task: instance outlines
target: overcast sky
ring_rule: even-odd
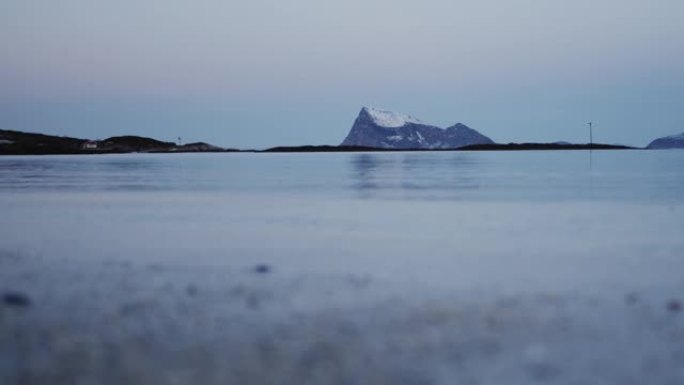
[[[407,113],[442,127],[461,121],[498,141],[588,141],[587,121],[595,122],[595,141],[643,146],[655,137],[684,132],[684,0],[484,0],[470,1],[448,0],[207,0],[203,1],[151,0],[1,0],[0,5],[0,128],[95,138],[124,134],[144,135],[164,139],[204,140],[227,147],[260,148],[281,144],[338,144],[346,135],[361,107],[369,105]]]

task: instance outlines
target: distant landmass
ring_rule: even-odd
[[[470,145],[459,148],[462,151],[500,151],[529,150],[614,150],[637,149],[634,147],[619,145],[601,144],[597,143],[589,144],[573,144],[565,142],[555,142],[553,143],[519,143],[497,144]]]
[[[137,136],[119,136],[97,141],[63,136],[56,136],[7,130],[0,130],[0,155],[18,155],[77,154],[138,153],[176,153],[199,152],[264,152],[268,153],[321,152],[386,152],[409,151],[498,151],[521,150],[563,150],[610,149],[632,149],[632,147],[618,145],[596,144],[572,144],[565,142],[543,143],[517,143],[499,144],[491,142],[467,145],[456,148],[396,148],[348,145],[335,146],[331,145],[280,146],[262,150],[242,150],[220,147],[201,142],[178,145],[172,142],[165,142],[150,138]]]
[[[647,147],[649,149],[667,149],[684,148],[684,133],[681,134],[668,136],[656,139],[650,143]]]
[[[340,146],[355,146],[388,149],[454,149],[468,145],[485,144],[494,144],[493,140],[473,129],[459,123],[445,129],[432,125],[427,124],[409,115],[402,114],[371,107],[363,107],[348,134]]]
[[[0,130],[0,155],[61,154],[150,153],[221,152],[368,152],[411,151],[499,151],[534,150],[620,150],[637,148],[622,145],[604,144],[574,144],[562,141],[547,143],[496,143],[490,138],[463,124],[459,123],[445,129],[424,123],[409,115],[363,106],[345,140],[338,146],[330,145],[279,146],[262,150],[241,150],[216,146],[203,142],[190,143],[182,145],[139,136],[117,136],[102,140],[93,140],[7,130]],[[684,133],[655,139],[646,148],[655,149],[684,148]]]
[[[369,152],[388,151],[392,151],[391,149],[387,149],[371,147],[357,146],[347,146],[341,145],[337,146],[327,145],[304,145],[302,146],[280,146],[271,148],[261,151],[253,151],[256,152]]]
[[[238,151],[234,149],[227,149],[202,142],[190,143],[182,145],[178,145],[172,142],[165,142],[150,138],[135,136],[119,136],[101,140],[92,140],[60,136],[56,136],[8,130],[0,130],[0,154],[6,155],[37,154],[86,154],[109,153],[129,153],[136,152],[159,153],[200,152],[223,152]]]
[[[257,152],[291,153],[296,152],[420,152],[467,151],[521,151],[544,150],[617,150],[638,149],[634,147],[620,145],[598,144],[599,143],[589,144],[551,143],[515,143],[501,144],[493,143],[491,144],[481,144],[464,146],[456,149],[425,149],[415,148],[405,149],[383,148],[356,146],[331,146],[327,145],[315,146],[308,145],[302,146],[282,146],[270,148],[262,151],[252,151]]]

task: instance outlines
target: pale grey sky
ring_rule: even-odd
[[[422,120],[444,126],[460,121],[500,141],[586,141],[586,121],[595,121],[597,141],[645,146],[654,137],[684,132],[684,2],[680,0],[583,0],[565,1],[543,0],[476,1],[442,0],[357,0],[335,1],[313,0],[190,1],[3,0],[0,5],[0,127],[95,138],[121,134],[146,135],[168,140],[180,136],[189,140],[206,140],[225,146],[260,148],[280,144],[337,144],[343,139],[362,105],[371,105],[412,114]]]

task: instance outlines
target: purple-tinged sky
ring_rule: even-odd
[[[362,105],[371,105],[407,113],[442,127],[461,121],[499,141],[587,141],[587,121],[595,121],[595,139],[600,142],[645,145],[655,137],[684,132],[684,3],[680,0],[639,1],[635,0],[571,1],[537,0],[482,1],[434,0],[362,0],[330,1],[313,0],[189,1],[5,0],[0,3],[0,128],[95,138],[124,134],[146,135],[162,139],[206,140],[224,146],[247,148],[300,144],[337,144],[343,139]]]

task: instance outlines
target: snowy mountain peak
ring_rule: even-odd
[[[362,112],[365,112],[375,124],[381,127],[392,128],[402,127],[408,123],[423,124],[420,120],[409,115],[397,113],[373,107],[363,107]]]
[[[462,123],[457,123],[452,126],[448,127],[447,130],[472,130],[471,128],[466,125]]]
[[[462,124],[458,124],[446,129],[425,123],[407,114],[402,114],[371,107],[363,107],[360,112],[347,136],[341,144],[343,146],[357,146],[392,149],[452,149],[475,144],[489,144],[494,143],[491,139]]]

